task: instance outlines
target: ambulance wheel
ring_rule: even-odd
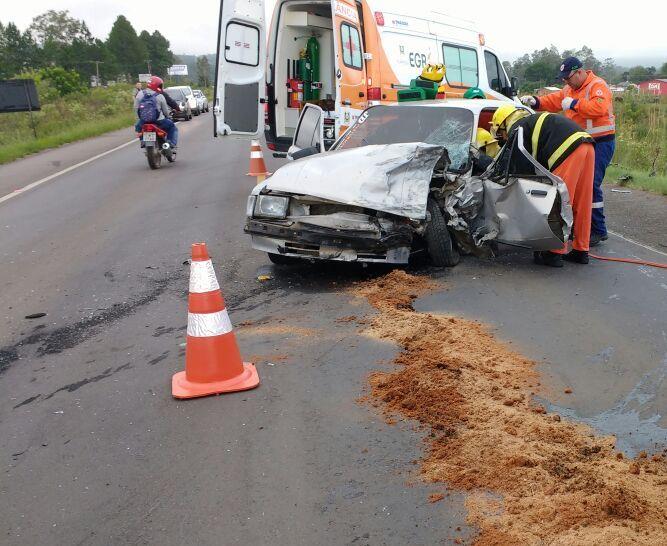
[[[433,264],[437,267],[451,267],[457,265],[460,260],[460,255],[453,242],[450,234],[443,214],[435,200],[429,198],[427,205],[427,210],[430,216],[430,220],[426,227],[424,237],[429,255]]]

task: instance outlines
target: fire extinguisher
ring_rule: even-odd
[[[288,98],[288,108],[301,108],[303,104],[304,94],[304,81],[296,77],[297,73],[297,61],[291,60],[288,59],[287,71],[288,80],[287,78]],[[290,77],[290,68],[292,69],[291,74],[295,77]]]

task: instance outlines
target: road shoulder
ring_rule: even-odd
[[[653,193],[635,189],[630,190],[615,185],[605,184],[604,188],[605,198],[605,212],[608,228],[614,232],[649,246],[662,252],[667,252],[667,197]]]

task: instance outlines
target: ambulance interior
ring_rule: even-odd
[[[333,25],[330,1],[320,2],[296,2],[282,3],[279,21],[274,63],[274,89],[277,103],[275,109],[276,120],[275,127],[276,137],[293,137],[296,128],[300,112],[299,104],[312,101],[327,110],[327,106],[333,109],[335,98],[335,75]],[[300,102],[297,89],[299,80],[303,86],[303,95]],[[312,85],[304,76],[305,71],[313,81]]]

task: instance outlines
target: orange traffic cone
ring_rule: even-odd
[[[172,395],[176,398],[191,398],[251,389],[259,385],[259,377],[254,365],[242,361],[222,295],[205,243],[194,243],[192,247],[192,257],[190,279],[185,371],[176,373],[172,379]]]
[[[260,143],[256,140],[251,140],[250,160],[250,164],[248,176],[257,176],[257,183],[264,181],[266,177],[273,173],[268,172],[264,161]]]

